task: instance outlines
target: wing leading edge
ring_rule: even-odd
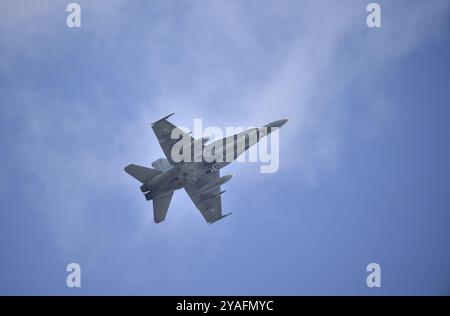
[[[179,139],[172,139],[172,135],[177,135],[181,138],[185,138],[188,142],[192,142],[194,139],[190,135],[166,120],[175,113],[173,113],[155,122],[151,125],[153,130],[164,153],[166,157],[170,164],[174,165],[176,164],[173,160],[171,156],[171,152],[173,145],[179,141]]]

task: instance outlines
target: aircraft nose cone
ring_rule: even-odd
[[[275,127],[279,128],[286,124],[288,122],[289,118],[284,118],[286,119],[281,119],[270,123],[265,126],[266,127]]]

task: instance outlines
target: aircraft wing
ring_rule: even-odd
[[[176,164],[171,157],[171,150],[174,144],[180,140],[177,139],[172,139],[171,136],[174,135],[182,135],[182,137],[187,137],[191,142],[195,140],[189,135],[171,123],[166,120],[175,113],[172,113],[166,117],[161,119],[157,121],[152,124],[152,128],[166,157],[169,162],[173,165]]]
[[[218,179],[220,176],[220,172],[218,171],[209,174],[205,174],[203,166],[197,163],[195,168],[198,168],[200,177],[195,179],[185,186],[185,189],[191,199],[204,218],[208,223],[212,223],[224,217],[222,214],[221,195],[220,186],[215,187],[211,190],[206,193],[202,194],[199,190],[200,188],[208,183]]]
[[[158,198],[153,199],[153,203],[154,219],[155,223],[159,223],[163,221],[164,221],[174,192],[172,192],[168,194],[161,197],[156,197]]]

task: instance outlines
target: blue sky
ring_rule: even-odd
[[[29,1],[0,1],[0,140],[2,175],[0,179],[1,219],[0,294],[108,294],[249,295],[353,294],[362,295],[397,294],[450,294],[450,258],[449,207],[450,153],[448,143],[450,86],[449,1],[381,1],[383,27],[370,30],[366,25],[365,1],[78,1],[82,10],[82,28],[70,29],[65,26],[67,1]],[[129,162],[145,165],[163,156],[148,123],[175,111],[172,123],[192,128],[194,118],[203,118],[205,126],[256,126],[284,117],[292,118],[280,133],[280,170],[273,174],[260,174],[258,164],[230,164],[222,174],[237,173],[227,185],[222,208],[235,214],[213,225],[207,225],[184,192],[176,192],[165,223],[153,224],[152,206],[141,197],[136,181],[122,171]],[[366,286],[366,264],[377,261],[382,269],[382,288],[372,290]],[[66,288],[66,264],[77,261],[82,267],[82,288]]]

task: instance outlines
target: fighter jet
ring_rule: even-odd
[[[195,139],[168,121],[173,113],[151,124],[153,130],[166,157],[158,159],[151,164],[153,168],[145,167],[133,164],[126,166],[124,170],[141,183],[140,190],[148,201],[153,200],[154,223],[159,223],[165,220],[174,191],[184,188],[191,199],[206,221],[211,224],[232,214],[230,213],[223,215],[222,210],[221,195],[226,192],[221,190],[221,186],[230,180],[233,175],[220,176],[220,170],[230,163],[252,146],[259,142],[262,138],[285,124],[289,119],[277,120],[262,127],[249,129],[240,133],[207,144],[208,138]],[[185,154],[184,158],[180,160],[180,154]]]

